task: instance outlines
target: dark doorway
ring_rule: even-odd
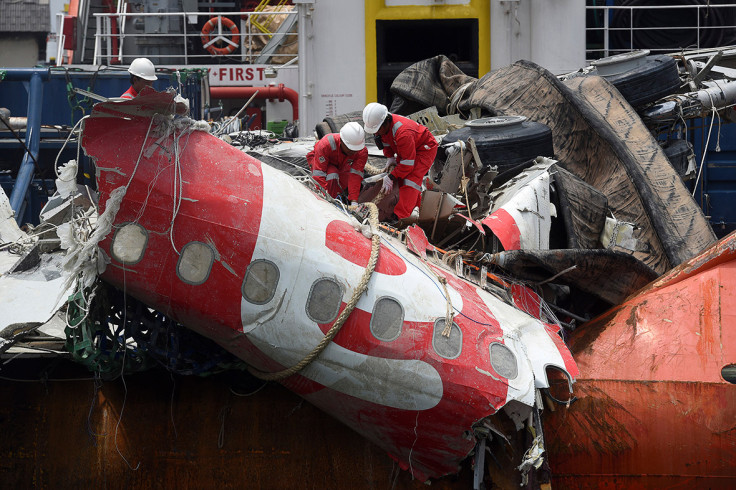
[[[442,54],[448,57],[468,76],[478,77],[478,19],[430,19],[426,20],[376,20],[377,70],[377,101],[389,105],[391,101],[390,86],[395,77],[405,68],[416,62]]]

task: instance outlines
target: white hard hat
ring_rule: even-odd
[[[340,129],[340,139],[350,150],[357,151],[362,150],[365,146],[365,132],[358,122],[349,122]]]
[[[128,72],[133,75],[137,76],[143,79],[151,81],[157,80],[154,64],[147,58],[135,58],[128,68]]]
[[[366,132],[372,134],[377,132],[388,114],[388,110],[386,106],[379,103],[374,102],[370,103],[364,108],[363,113],[364,128]]]

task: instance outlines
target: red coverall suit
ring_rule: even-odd
[[[420,206],[422,180],[429,170],[435,158],[438,146],[434,137],[426,127],[410,119],[392,113],[392,128],[380,138],[384,146],[383,151],[386,156],[390,158],[396,156],[397,164],[391,175],[399,185],[399,200],[394,209],[394,213],[399,219],[408,217],[416,206]]]
[[[340,150],[340,133],[331,133],[319,140],[315,145],[313,150],[307,154],[307,161],[312,169],[312,175],[315,181],[325,189],[331,197],[335,197],[344,190],[348,189],[348,197],[350,201],[357,201],[360,192],[364,168],[367,162],[368,152],[366,147],[349,157]]]
[[[131,86],[128,90],[121,95],[120,98],[127,99],[129,100],[135,98],[138,94],[138,92]]]

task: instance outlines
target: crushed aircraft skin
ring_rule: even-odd
[[[52,240],[29,236],[18,227],[13,217],[13,213],[6,195],[0,190],[0,244],[4,245],[0,250],[0,330],[0,352],[4,352],[19,339],[36,330],[44,331],[50,329],[59,334],[58,323],[52,321],[57,313],[67,303],[67,298],[73,289],[71,279],[72,273],[63,267],[64,256],[57,254],[50,254],[46,252],[57,248],[57,244]],[[25,247],[29,251],[24,254],[20,253]]]
[[[119,204],[112,230],[99,244],[110,262],[101,278],[222,346],[260,372],[276,372],[296,364],[318,345],[357,288],[371,256],[371,240],[364,236],[357,221],[297,180],[249,156],[204,131],[194,130],[191,120],[171,117],[169,94],[145,92],[131,102],[97,104],[82,133],[82,147],[96,164],[100,211]],[[419,258],[397,237],[374,228],[366,234],[380,234],[380,253],[366,290],[336,337],[311,364],[280,382],[380,446],[421,480],[457,472],[461,461],[490,433],[498,417],[512,420],[511,427],[539,426],[540,390],[548,388],[547,370],[563,371],[571,388],[578,371],[555,323],[538,308],[534,318],[500,294],[495,294],[456,274],[422,245]],[[415,227],[412,240],[427,242],[422,231]],[[538,297],[532,291],[517,287],[517,296]],[[451,328],[445,329],[449,307],[454,315]]]

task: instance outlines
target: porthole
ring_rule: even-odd
[[[726,381],[733,384],[736,384],[736,364],[730,364],[723,367],[721,371],[722,376],[724,379]]]
[[[325,278],[317,281],[311,287],[306,307],[306,312],[309,318],[317,323],[322,324],[328,323],[332,321],[337,317],[342,300],[343,293],[341,285],[332,279]]]
[[[518,373],[517,360],[515,354],[505,345],[494,341],[489,348],[491,365],[498,374],[508,379],[515,379]]]
[[[210,273],[214,261],[215,255],[211,246],[202,242],[194,241],[185,245],[182,249],[177,265],[177,274],[183,282],[193,285],[200,285],[206,281]]]
[[[404,310],[400,303],[394,299],[389,297],[382,297],[376,302],[371,316],[370,325],[370,331],[377,339],[388,342],[396,339],[400,336],[404,317]]]
[[[436,353],[442,357],[448,359],[453,359],[458,357],[462,350],[462,332],[458,325],[453,321],[449,337],[445,337],[442,333],[445,328],[446,322],[445,318],[441,318],[435,321],[433,336],[433,347]]]
[[[134,265],[141,261],[144,255],[147,246],[148,238],[148,234],[145,228],[136,223],[127,223],[117,229],[112,241],[111,250],[111,254],[114,259],[119,262],[126,265]]]
[[[548,387],[544,390],[549,398],[559,404],[565,405],[574,401],[574,397],[572,395],[572,382],[567,372],[561,368],[553,365],[549,365],[545,367],[545,372],[547,379],[547,383]]]
[[[267,260],[260,259],[252,262],[247,268],[242,287],[242,294],[245,299],[251,303],[261,305],[269,302],[273,298],[279,281],[280,273],[278,267],[273,263]]]

